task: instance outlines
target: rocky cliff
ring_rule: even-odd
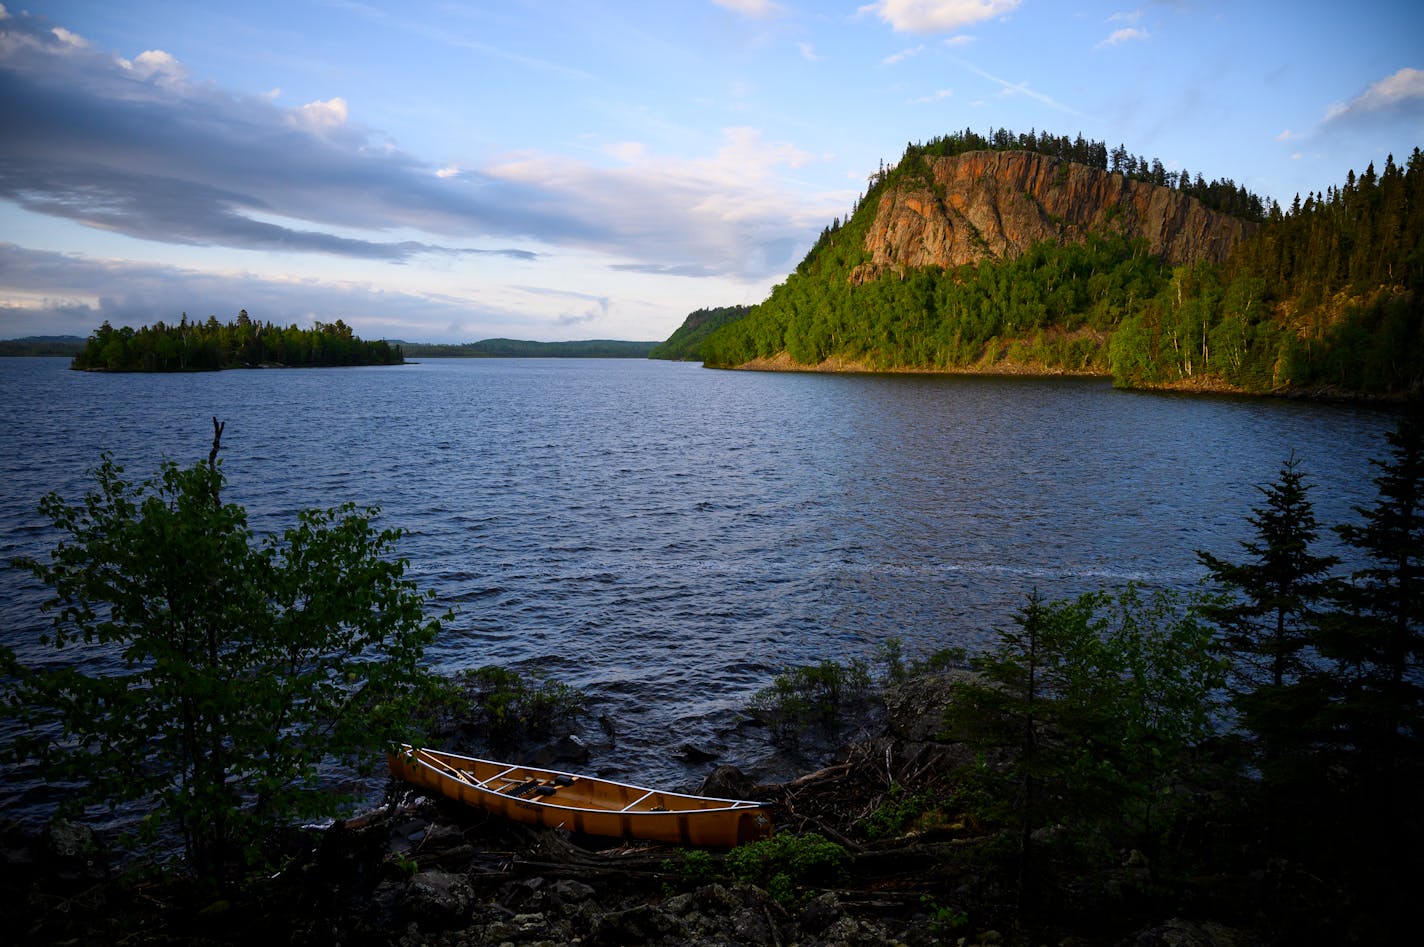
[[[1108,230],[1146,239],[1152,253],[1174,264],[1222,260],[1231,248],[1256,230],[1256,224],[1208,209],[1197,200],[1173,189],[1130,179],[1125,176],[1030,152],[977,151],[953,157],[923,157],[923,169],[911,168],[882,193],[864,246],[871,260],[856,267],[850,277],[854,285],[908,267],[952,267],[984,260],[1012,258],[1038,242],[1082,242],[1090,232]]]

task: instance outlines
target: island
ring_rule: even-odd
[[[317,367],[403,364],[403,349],[384,340],[363,341],[339,318],[333,323],[316,322],[311,330],[252,320],[244,308],[233,323],[222,324],[212,315],[204,322],[189,321],[185,312],[176,325],[160,321],[135,330],[127,326],[116,329],[106,320],[87,340],[70,365],[74,370],[116,372],[179,372],[271,367]]]

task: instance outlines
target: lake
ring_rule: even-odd
[[[109,375],[68,372],[66,359],[3,359],[0,370],[0,559],[45,553],[55,538],[35,507],[49,489],[78,500],[103,449],[141,480],[167,458],[188,466],[208,455],[213,415],[224,420],[225,498],[246,505],[258,531],[285,528],[300,509],[350,501],[382,508],[382,523],[403,528],[411,576],[456,615],[428,657],[443,671],[501,663],[581,687],[617,732],[614,746],[598,746],[589,767],[640,782],[693,786],[714,763],[686,764],[679,753],[689,743],[748,767],[756,751],[731,728],[736,710],[785,666],[872,656],[889,637],[902,638],[910,655],[949,645],[983,648],[1035,587],[1051,598],[1128,583],[1192,589],[1201,577],[1194,550],[1236,557],[1250,508],[1292,452],[1303,461],[1321,525],[1356,520],[1351,508],[1374,499],[1370,457],[1381,457],[1396,415],[1380,406],[1118,392],[1103,380],[939,376],[775,374],[711,371],[694,364],[628,360],[433,360],[401,367],[250,371],[179,375]],[[27,574],[0,569],[0,637],[26,657],[37,658],[44,592]],[[31,815],[46,795],[13,774],[0,787],[6,815]]]

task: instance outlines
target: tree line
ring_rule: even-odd
[[[717,368],[787,353],[796,363],[815,364],[834,355],[874,370],[1027,368],[1049,371],[1108,373],[1122,387],[1185,386],[1228,387],[1249,392],[1332,391],[1386,395],[1417,389],[1424,381],[1424,157],[1417,147],[1404,167],[1387,158],[1384,173],[1349,174],[1345,185],[1271,211],[1255,235],[1237,246],[1224,262],[1172,267],[1149,253],[1145,242],[1110,233],[1092,234],[1084,245],[1041,244],[1012,259],[947,269],[923,267],[851,286],[851,270],[867,260],[864,238],[876,212],[869,201],[825,230],[793,273],[746,317],[714,332],[703,344],[704,362]],[[980,144],[966,134],[936,140],[928,147],[952,149]],[[898,168],[876,184],[881,188],[898,182]]]
[[[382,340],[367,341],[355,336],[351,328],[339,319],[332,323],[316,322],[311,330],[250,319],[246,310],[241,310],[234,322],[223,324],[212,315],[205,322],[189,321],[185,312],[177,325],[161,321],[135,329],[127,326],[116,329],[106,320],[87,340],[70,365],[75,370],[130,372],[208,371],[258,366],[318,367],[401,364],[405,358],[401,347]]]
[[[413,357],[494,358],[646,358],[658,343],[650,342],[607,340],[588,340],[557,342],[543,342],[496,338],[475,342],[450,344],[405,342],[401,345],[406,355]]]
[[[0,340],[0,357],[48,357],[61,356],[71,358],[83,349],[84,340],[78,337],[54,336],[52,337],[28,337],[9,340]]]
[[[1027,151],[1105,171],[1159,186],[1169,187],[1196,198],[1211,209],[1256,221],[1264,220],[1273,209],[1265,200],[1229,178],[1205,180],[1199,171],[1195,176],[1188,169],[1168,170],[1160,159],[1134,155],[1121,144],[1109,151],[1105,142],[1083,138],[1081,132],[1072,138],[1034,130],[1024,133],[1016,133],[1006,128],[991,129],[983,136],[968,128],[919,143],[908,143],[899,163],[887,169],[884,164],[869,178],[871,194],[897,174],[918,174],[926,157],[952,157],[975,151]]]

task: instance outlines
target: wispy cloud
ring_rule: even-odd
[[[951,32],[974,23],[1003,16],[1017,9],[1022,0],[877,0],[858,9],[863,13],[873,13],[897,31],[922,33]]]
[[[822,57],[817,54],[812,44],[807,42],[801,42],[797,44],[802,57],[809,62],[815,62],[820,61]]]
[[[752,18],[762,19],[776,16],[783,12],[782,7],[771,0],[712,0],[714,5]]]
[[[1126,27],[1114,31],[1106,38],[1093,46],[1095,50],[1114,47],[1124,43],[1149,39],[1150,35],[1147,30],[1134,27]]]
[[[953,89],[942,89],[921,97],[915,98],[908,100],[912,104],[930,104],[942,101],[953,96]]]
[[[212,313],[226,319],[234,317],[238,308],[246,308],[253,317],[279,324],[310,324],[312,313],[338,315],[367,337],[427,338],[450,333],[452,326],[477,322],[488,331],[528,324],[527,308],[375,287],[365,282],[264,277],[240,271],[213,272],[162,264],[96,259],[78,254],[29,249],[0,242],[0,271],[5,274],[6,298],[0,301],[0,339],[41,334],[71,334],[85,336],[106,319],[116,325],[139,325],[176,317],[183,312],[201,319]],[[400,311],[402,323],[395,326],[384,313]]]
[[[897,64],[918,55],[923,52],[927,48],[923,43],[914,47],[908,48],[887,56],[882,60],[881,65],[889,66]]]
[[[526,68],[574,79],[585,80],[592,78],[588,73],[565,64],[512,50],[474,38],[461,31],[438,27],[421,17],[397,15],[375,6],[350,0],[324,0],[327,4],[361,17],[387,30],[396,30],[416,36],[431,43],[498,59]]]
[[[38,213],[149,241],[402,262],[420,257],[499,254],[526,261],[543,258],[519,243],[583,249],[623,266],[677,268],[694,261],[703,273],[761,279],[794,265],[796,248],[839,206],[839,196],[822,200],[789,193],[782,175],[814,159],[789,143],[767,141],[753,128],[728,128],[714,155],[677,160],[620,150],[626,165],[612,168],[531,153],[483,167],[420,159],[361,122],[341,95],[285,109],[263,95],[244,95],[186,78],[181,62],[154,49],[128,61],[59,35],[27,16],[0,20],[0,100],[6,103],[6,133],[0,137],[0,199]]]
[[[1059,111],[1081,117],[1081,112],[1044,94],[1031,89],[1026,81],[1015,83],[989,73],[964,60],[957,60],[961,66],[980,77],[1000,86],[1000,97],[1023,95]]]

